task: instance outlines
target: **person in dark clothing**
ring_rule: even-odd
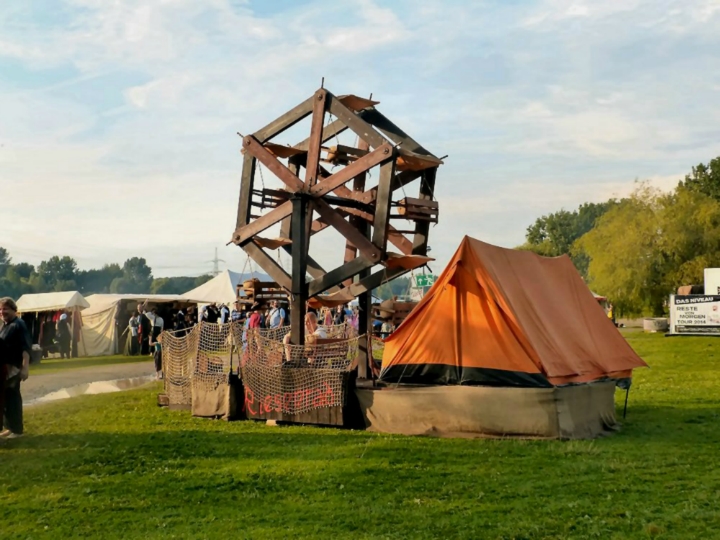
[[[59,347],[61,358],[70,358],[71,330],[68,321],[67,314],[63,313],[57,323],[56,332],[56,337]]]
[[[28,379],[32,342],[30,334],[24,322],[17,315],[17,306],[11,298],[0,298],[0,315],[4,323],[0,333],[0,367],[3,371],[5,376],[4,392],[3,425],[6,429],[0,433],[0,437],[7,438],[16,438],[22,436],[24,427],[23,422],[22,396],[20,390],[20,383]]]
[[[187,326],[185,322],[185,317],[181,311],[176,314],[172,329],[174,333],[175,337],[179,338],[184,337],[187,333]]]
[[[336,312],[334,316],[334,323],[335,325],[339,325],[344,324],[346,317],[345,306],[343,305],[339,305],[341,306],[337,306],[337,308]]]
[[[216,305],[214,303],[207,306],[205,317],[205,322],[216,324],[219,318],[219,312]]]
[[[149,342],[152,332],[152,323],[144,312],[142,304],[138,304],[137,308],[139,321],[138,324],[140,330],[141,346],[141,355],[146,355],[150,354],[149,346]]]

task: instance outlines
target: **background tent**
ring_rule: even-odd
[[[208,304],[212,303],[221,304],[232,306],[236,300],[237,286],[242,284],[245,280],[251,279],[254,277],[262,281],[273,281],[268,275],[258,273],[244,274],[235,272],[228,270],[224,270],[212,279],[184,294],[185,298],[195,301],[200,304]]]
[[[450,263],[433,287],[398,329],[386,340],[381,379],[387,382],[542,387],[612,378],[630,377],[632,369],[646,365],[631,348],[606,316],[568,257],[547,258],[528,252],[501,248],[465,237]]]
[[[171,305],[177,308],[183,308],[195,302],[188,302],[184,296],[176,295],[158,295],[110,294],[96,294],[86,297],[90,307],[82,312],[82,344],[80,348],[82,356],[100,356],[117,354],[121,353],[121,346],[120,339],[127,325],[131,313],[136,311],[138,303],[147,303],[149,308],[155,305]],[[170,322],[167,318],[166,324]]]
[[[17,302],[18,311],[22,313],[31,312],[71,310],[76,308],[81,310],[90,306],[87,301],[78,291],[68,291],[66,292],[57,292],[22,295]]]
[[[22,295],[17,302],[18,311],[28,327],[31,333],[33,344],[39,344],[43,350],[43,356],[59,351],[54,342],[58,312],[63,311],[68,314],[71,335],[70,348],[71,357],[78,357],[78,343],[81,339],[81,322],[80,311],[90,306],[87,300],[77,291],[58,292],[31,294]]]

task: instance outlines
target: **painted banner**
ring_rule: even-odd
[[[720,335],[720,295],[670,295],[670,332],[677,334]]]

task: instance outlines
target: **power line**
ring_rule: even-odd
[[[212,262],[213,264],[213,269],[211,273],[213,276],[217,276],[220,272],[219,265],[220,262],[227,262],[223,260],[218,258],[218,251],[216,247],[215,249],[215,255],[214,259],[205,262]]]

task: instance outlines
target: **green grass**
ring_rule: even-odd
[[[157,389],[78,398],[26,411],[29,435],[0,447],[0,529],[2,538],[311,538],[590,538],[613,539],[640,538],[697,539],[720,538],[720,377],[718,367],[720,340],[705,338],[672,338],[634,333],[627,337],[653,369],[637,370],[625,426],[617,435],[593,441],[456,440],[384,435],[309,427],[271,427],[259,423],[211,421],[156,407]]]
[[[123,364],[152,361],[152,356],[136,356],[113,355],[109,356],[89,357],[67,359],[43,359],[40,364],[30,365],[30,374],[48,374],[70,369],[75,369],[95,366],[117,364]]]

